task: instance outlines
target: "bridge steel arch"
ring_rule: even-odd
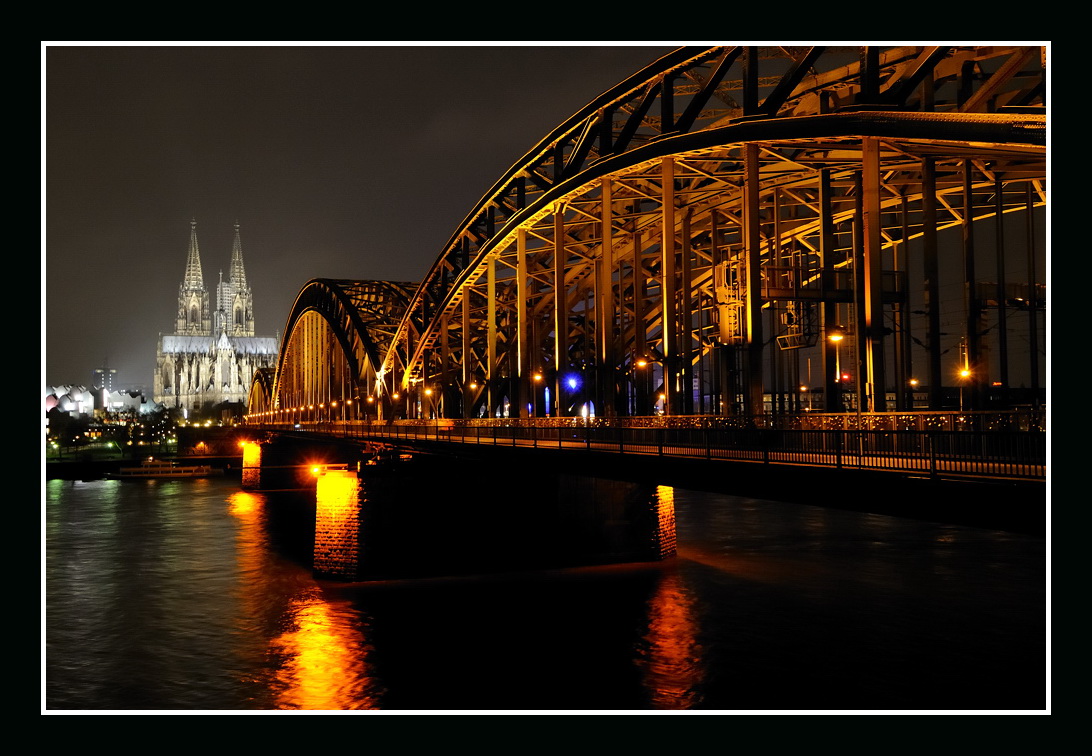
[[[298,294],[287,320],[275,374],[257,373],[251,391],[248,412],[253,418],[279,423],[317,419],[359,419],[384,416],[384,408],[378,398],[390,395],[376,389],[377,370],[417,284],[400,282],[329,279],[315,279],[308,282]]]
[[[958,356],[971,402],[981,402],[988,381],[1018,367],[1040,376],[1038,340],[1043,318],[1046,184],[1045,47],[948,47],[724,47],[676,50],[613,88],[556,128],[509,170],[468,214],[414,293],[376,366],[380,391],[413,393],[411,416],[446,417],[574,415],[591,409],[601,417],[652,413],[742,415],[800,408],[804,359],[825,389],[828,410],[910,408],[909,380],[917,375],[936,409]],[[1027,321],[1029,348],[1021,352],[1003,341],[1017,315]],[[959,313],[941,308],[942,293],[956,288]],[[958,330],[958,350],[945,342]]]
[[[275,388],[276,368],[258,368],[253,378],[247,401],[248,413],[268,417],[275,407]]]
[[[912,409],[911,377],[929,389],[928,407],[939,410],[957,366],[972,409],[981,403],[989,383],[1008,384],[1009,372],[1026,371],[1037,390],[1045,351],[1046,53],[1035,46],[745,47],[680,48],[610,89],[560,125],[511,167],[466,216],[420,284],[316,279],[303,287],[289,316],[275,378],[256,377],[249,410],[275,420],[361,418],[371,405],[377,417],[565,416],[594,411],[601,418],[663,414],[745,416],[802,409],[801,381],[822,385],[826,411]],[[1022,350],[1006,336],[1020,327]]]

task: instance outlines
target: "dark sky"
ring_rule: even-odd
[[[261,47],[229,43],[224,46],[111,47],[49,42],[42,45],[43,130],[42,308],[43,378],[46,385],[90,384],[92,369],[105,365],[116,370],[118,385],[151,387],[157,337],[172,330],[186,258],[191,217],[196,220],[205,281],[210,290],[229,265],[234,221],[240,223],[246,272],[254,294],[258,335],[280,335],[296,294],[310,278],[327,277],[416,281],[424,275],[458,224],[502,173],[557,125],[607,89],[674,48],[655,42],[493,46],[444,43]]]

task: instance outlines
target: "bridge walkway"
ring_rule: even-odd
[[[746,429],[649,427],[643,428],[596,425],[575,417],[570,425],[547,427],[536,425],[473,424],[447,419],[393,422],[340,421],[254,426],[258,429],[415,446],[441,444],[503,447],[533,450],[578,451],[672,459],[715,461],[913,474],[931,478],[946,477],[993,480],[1046,481],[1046,433],[991,431],[939,431]]]

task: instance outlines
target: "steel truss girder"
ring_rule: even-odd
[[[531,356],[557,370],[589,363],[582,355],[598,350],[599,359],[626,351],[630,360],[649,343],[661,359],[679,351],[685,355],[673,378],[678,381],[716,346],[700,330],[675,334],[666,324],[674,322],[677,305],[691,313],[706,314],[715,299],[713,253],[696,243],[709,231],[714,213],[719,217],[720,248],[754,246],[765,274],[741,289],[761,293],[750,306],[751,315],[777,301],[853,302],[855,288],[847,274],[839,285],[837,271],[853,269],[854,233],[866,147],[871,155],[870,214],[874,218],[870,258],[923,235],[921,224],[904,230],[891,211],[922,202],[921,163],[927,158],[940,167],[934,196],[938,210],[934,232],[993,215],[998,207],[991,198],[999,177],[1012,176],[1012,186],[1033,180],[1037,197],[1045,174],[1044,151],[1035,144],[994,145],[977,152],[965,141],[846,135],[818,140],[768,140],[698,149],[673,155],[672,197],[665,206],[663,169],[666,156],[605,176],[596,176],[516,227],[524,232],[525,302],[532,332],[503,329],[491,338],[496,365],[505,364],[504,346],[531,339]],[[635,268],[643,278],[643,324],[636,323],[632,301],[624,293],[637,290],[612,267],[608,291],[604,269],[619,256],[617,244],[607,264],[600,248],[605,227],[613,238],[616,228],[639,234],[644,251]],[[686,218],[687,229],[678,242],[689,245],[685,303],[670,289],[664,299],[664,265],[670,262],[662,253],[664,222],[678,234],[682,221],[664,221],[665,207]],[[872,289],[862,333],[882,332],[882,307],[905,301],[905,284],[877,267],[870,277]],[[403,385],[451,372],[435,361],[427,325],[418,340]],[[490,298],[479,290],[480,272],[454,284],[445,312],[453,312],[464,290],[496,304],[499,312],[515,308],[508,297]],[[492,246],[483,259],[509,273],[519,268],[512,232]],[[605,323],[590,320],[599,337],[590,348],[588,309],[603,321],[605,310],[598,302],[616,298],[620,304],[612,310],[613,326],[625,335],[623,344],[607,345]],[[757,207],[754,239],[743,242],[741,200],[748,183],[754,184]],[[961,165],[977,166],[972,195],[982,201],[965,205]],[[821,213],[818,176],[824,170],[831,178],[830,213]],[[630,369],[623,358],[606,367],[612,376],[595,375],[596,384],[603,388]],[[822,227],[834,229],[823,266],[817,266]],[[879,343],[865,347],[875,354],[869,374],[883,383]],[[739,336],[761,353],[757,321]],[[753,150],[755,167],[750,180],[742,171],[744,147]],[[601,203],[606,193],[613,209],[605,220]],[[750,404],[757,402],[762,386],[755,384]],[[779,267],[780,258],[787,255],[798,260]],[[600,405],[617,403],[610,397],[598,397]],[[559,247],[567,256],[557,271]],[[521,390],[530,391],[527,375],[523,375]],[[595,297],[593,282],[597,282],[603,297]],[[677,334],[681,341],[676,349],[669,348]],[[624,251],[637,242],[621,242]],[[575,306],[583,298],[593,306]],[[1025,209],[1015,204],[1005,212]],[[802,269],[799,258],[811,259]],[[459,321],[458,328],[476,328]]]
[[[834,325],[833,318],[850,318],[854,337],[860,332],[868,377],[883,382],[885,318],[903,318],[907,302],[905,274],[899,263],[913,240],[930,247],[938,232],[1045,205],[1045,56],[1039,47],[949,47],[680,49],[621,83],[555,129],[510,170],[470,212],[405,306],[405,317],[385,323],[385,350],[366,359],[389,392],[438,385],[439,413],[471,415],[482,405],[492,415],[505,400],[519,413],[540,412],[534,371],[550,370],[556,412],[563,370],[578,366],[591,377],[592,397],[601,412],[647,410],[652,393],[664,392],[666,412],[697,412],[688,381],[716,361],[722,393],[717,411],[760,412],[765,346],[786,335],[781,323]],[[637,359],[653,359],[654,381],[636,372]],[[828,390],[834,362],[823,356]]]
[[[269,410],[284,409],[344,398],[357,400],[376,393],[383,380],[381,365],[399,324],[405,315],[407,303],[417,288],[417,284],[400,282],[316,279],[307,283],[297,297],[289,316],[282,341]]]

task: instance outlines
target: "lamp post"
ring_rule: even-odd
[[[541,371],[537,370],[533,374],[532,378],[533,382],[533,405],[532,416],[537,416],[538,400],[538,386],[542,384],[544,377]],[[549,417],[549,410],[548,406],[545,406],[547,401],[544,397],[544,415]]]
[[[837,398],[834,403],[836,407],[829,407],[828,411],[835,410],[840,412],[844,410],[841,369],[840,364],[840,343],[845,339],[845,332],[840,326],[832,329],[828,332],[827,339],[834,347],[835,358],[834,383],[837,384]]]
[[[648,360],[642,356],[634,360],[634,384],[636,389],[636,393],[634,407],[634,414],[638,415],[647,414],[647,400],[648,388],[647,384],[649,379],[646,370],[649,364]]]

